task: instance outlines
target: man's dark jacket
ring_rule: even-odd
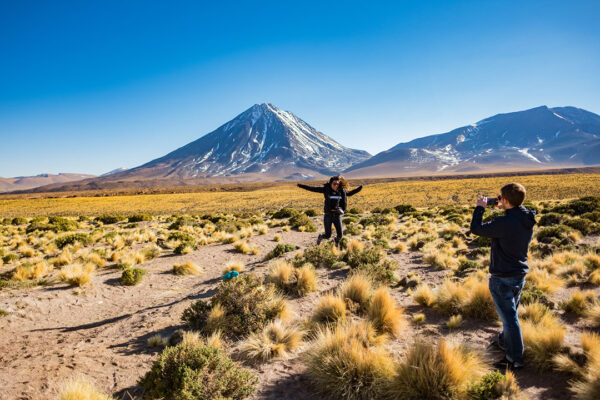
[[[523,275],[529,272],[527,261],[528,248],[531,241],[535,222],[535,210],[526,209],[523,205],[506,210],[506,214],[486,223],[482,223],[482,218],[486,208],[479,206],[475,208],[471,225],[471,232],[477,235],[491,238],[491,262],[489,270],[492,275],[501,277]]]

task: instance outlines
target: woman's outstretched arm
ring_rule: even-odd
[[[360,192],[362,190],[363,186],[361,185],[356,188],[352,190],[347,192],[346,196],[349,197]]]
[[[319,193],[324,193],[324,189],[325,189],[323,186],[319,187],[314,187],[306,185],[301,184],[297,184],[298,187],[312,192]]]

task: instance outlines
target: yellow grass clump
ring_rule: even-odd
[[[173,267],[173,273],[177,275],[199,275],[203,273],[203,272],[202,268],[198,266],[198,265],[191,261],[188,261],[182,264],[175,264]]]
[[[383,339],[377,336],[373,327],[364,322],[353,325],[341,325],[331,329],[320,329],[304,357],[307,368],[307,374],[314,388],[329,397],[350,400],[358,400],[380,398],[385,384],[394,377],[394,361],[383,345]]]
[[[551,273],[547,270],[537,268],[533,268],[527,276],[527,282],[532,285],[536,288],[546,293],[551,294],[564,287],[566,282],[561,278]]]
[[[561,308],[568,312],[572,312],[573,313],[581,316],[586,314],[595,303],[595,294],[592,290],[584,291],[578,289],[572,293],[569,299],[566,300],[560,304]]]
[[[546,369],[552,367],[552,359],[561,349],[563,345],[566,332],[565,328],[555,316],[546,308],[544,313],[544,307],[530,305],[524,307],[526,311],[522,313],[520,322],[525,349],[525,358],[535,366],[540,369]]]
[[[419,304],[423,306],[430,307],[434,305],[436,297],[433,292],[433,289],[427,284],[419,284],[416,288],[412,295],[414,300]]]
[[[403,313],[403,309],[397,306],[387,287],[380,287],[374,293],[369,306],[367,316],[373,325],[374,328],[380,333],[385,333],[397,336],[405,323],[405,319]]]
[[[386,386],[386,398],[409,400],[436,399],[467,399],[468,391],[473,382],[481,378],[489,369],[483,357],[476,352],[463,345],[455,345],[449,344],[444,340],[440,340],[437,345],[428,342],[418,341],[410,348],[406,360],[397,366],[395,377]]]
[[[222,274],[225,274],[232,271],[237,271],[235,272],[241,273],[245,268],[244,264],[239,261],[230,261],[225,267],[222,272]]]
[[[92,264],[80,265],[78,264],[68,265],[69,266],[62,267],[57,277],[60,281],[64,281],[73,286],[82,286],[90,282],[92,274],[95,268]]]
[[[345,320],[347,310],[343,299],[330,293],[323,296],[319,299],[311,317],[311,320],[315,323],[320,324],[337,323]]]
[[[77,378],[66,383],[60,391],[58,399],[61,400],[113,400],[113,398],[101,392],[88,380],[84,378]]]
[[[345,301],[348,305],[348,309],[364,312],[369,308],[373,291],[370,278],[362,273],[355,273],[350,276],[341,286],[339,290],[339,294]]]
[[[446,326],[450,329],[456,329],[462,325],[463,320],[462,315],[458,314],[459,315],[454,315],[450,317],[446,324]]]
[[[266,325],[261,332],[252,334],[240,344],[240,350],[243,356],[247,359],[255,361],[267,361],[273,358],[285,357],[296,349],[301,345],[304,332],[294,325],[287,325],[280,320],[275,320]]]
[[[58,256],[51,260],[51,262],[55,267],[62,266],[69,264],[73,261],[72,255],[70,251],[66,248],[61,251],[61,252]]]
[[[161,334],[156,334],[150,337],[149,337],[147,342],[149,347],[164,347],[168,344],[168,340],[160,335]]]

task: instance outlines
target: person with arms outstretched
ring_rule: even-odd
[[[306,190],[317,193],[322,193],[324,196],[324,219],[325,233],[318,236],[316,244],[320,244],[323,239],[329,239],[332,234],[332,224],[335,226],[336,234],[335,242],[338,246],[343,236],[342,215],[345,213],[347,205],[347,198],[361,191],[362,185],[350,191],[347,191],[348,185],[347,181],[341,175],[337,175],[331,177],[327,183],[320,187],[316,187],[300,184],[296,186]]]

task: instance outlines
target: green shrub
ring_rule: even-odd
[[[581,218],[570,218],[563,222],[563,224],[574,229],[580,231],[583,235],[587,235],[591,233],[597,233],[599,229],[599,225],[595,223],[591,223],[589,220]]]
[[[581,214],[581,218],[584,218],[589,220],[593,222],[600,223],[600,211],[596,211],[592,212],[589,212],[582,215]]]
[[[536,238],[539,242],[544,243],[551,243],[556,240],[561,241],[567,239],[570,232],[572,232],[572,228],[566,226],[561,224],[562,225],[556,225],[544,227],[536,232]]]
[[[364,213],[364,210],[360,208],[356,207],[353,207],[349,209],[347,213],[349,214],[360,215]]]
[[[141,282],[142,278],[148,272],[141,268],[127,268],[122,272],[121,281],[124,285],[134,286]]]
[[[469,390],[469,394],[472,399],[481,400],[495,399],[503,395],[499,389],[499,383],[505,379],[504,375],[498,371],[494,371],[488,373],[483,376],[481,380],[475,382]]]
[[[292,228],[299,230],[304,226],[303,230],[307,232],[316,232],[317,230],[316,226],[315,226],[310,218],[306,214],[302,213],[298,213],[289,219],[289,223]]]
[[[320,215],[320,213],[315,209],[308,209],[303,212],[309,217],[314,217]]]
[[[2,258],[4,264],[9,264],[19,259],[19,256],[13,253],[11,253],[4,255]]]
[[[125,216],[119,215],[114,215],[104,214],[95,218],[95,221],[101,222],[106,225],[107,224],[114,224],[125,220],[126,218]]]
[[[472,242],[476,244],[481,247],[490,247],[491,245],[491,239],[488,237],[480,236],[478,236],[474,238]]]
[[[287,208],[287,207],[279,210],[272,215],[272,218],[279,219],[290,218],[300,213],[299,212],[299,211],[292,208]]]
[[[521,293],[520,304],[527,305],[533,303],[538,302],[542,304],[548,304],[548,300],[545,293],[541,289],[536,288],[532,285],[528,285],[526,284]]]
[[[383,283],[393,283],[396,279],[394,273],[396,266],[395,261],[388,259],[385,254],[382,248],[376,246],[372,246],[361,250],[348,252],[345,257],[346,263],[353,269],[364,272],[374,280]]]
[[[585,197],[571,201],[567,204],[559,205],[549,211],[562,214],[568,214],[574,216],[578,216],[587,213],[596,211],[600,211],[600,197],[589,196]]]
[[[197,346],[184,342],[172,347],[167,347],[153,364],[152,368],[140,381],[140,385],[144,388],[146,397],[155,399],[159,398],[167,400],[179,400],[244,399],[253,393],[258,379],[249,371],[239,366],[231,360],[227,354],[218,348],[210,346]]]
[[[476,261],[467,259],[463,259],[459,261],[458,269],[456,269],[460,272],[463,272],[469,270],[478,269],[479,265]]]
[[[322,243],[319,245],[314,245],[309,247],[304,250],[303,254],[303,258],[308,262],[312,264],[316,267],[327,268],[331,268],[334,263],[338,261],[337,256],[333,254],[331,245],[328,243]]]
[[[24,225],[28,223],[28,221],[26,218],[20,217],[14,217],[11,222],[12,225]]]
[[[62,217],[54,217],[48,217],[48,223],[44,223],[43,220],[33,220],[26,229],[26,233],[30,233],[37,230],[42,231],[52,231],[56,233],[60,232],[64,232],[71,231],[78,229],[78,225],[75,221]]]
[[[139,222],[148,221],[152,221],[152,216],[151,216],[147,214],[135,214],[129,217],[128,218],[128,222],[132,223]]]
[[[561,224],[565,219],[565,217],[561,214],[556,213],[552,212],[552,213],[543,214],[538,223],[539,226],[549,226]]]
[[[365,227],[369,225],[373,225],[378,226],[382,225],[386,225],[390,224],[387,218],[384,214],[373,214],[371,215],[363,218],[358,222]]]
[[[413,212],[416,212],[417,210],[415,207],[409,204],[401,204],[394,207],[396,211],[400,214],[405,214]]]
[[[209,301],[198,300],[185,310],[182,317],[183,321],[191,328],[206,333],[212,333],[217,330],[221,330],[224,335],[233,338],[239,338],[262,329],[266,324],[275,319],[284,311],[285,304],[276,294],[276,288],[272,285],[263,285],[261,280],[252,274],[244,274],[228,281],[222,281],[216,289],[215,293]],[[222,313],[218,321],[209,321],[211,311],[217,304]]]
[[[6,316],[9,315],[9,312],[6,311],[2,309],[0,309],[0,317]]]
[[[275,248],[266,255],[265,260],[271,260],[271,259],[279,257],[284,254],[284,253],[293,251],[298,249],[298,246],[291,244],[277,244]]]
[[[87,234],[83,233],[72,233],[58,237],[55,241],[56,246],[60,249],[64,248],[65,246],[74,244],[77,242],[83,245],[88,245],[92,241],[91,237]]]

